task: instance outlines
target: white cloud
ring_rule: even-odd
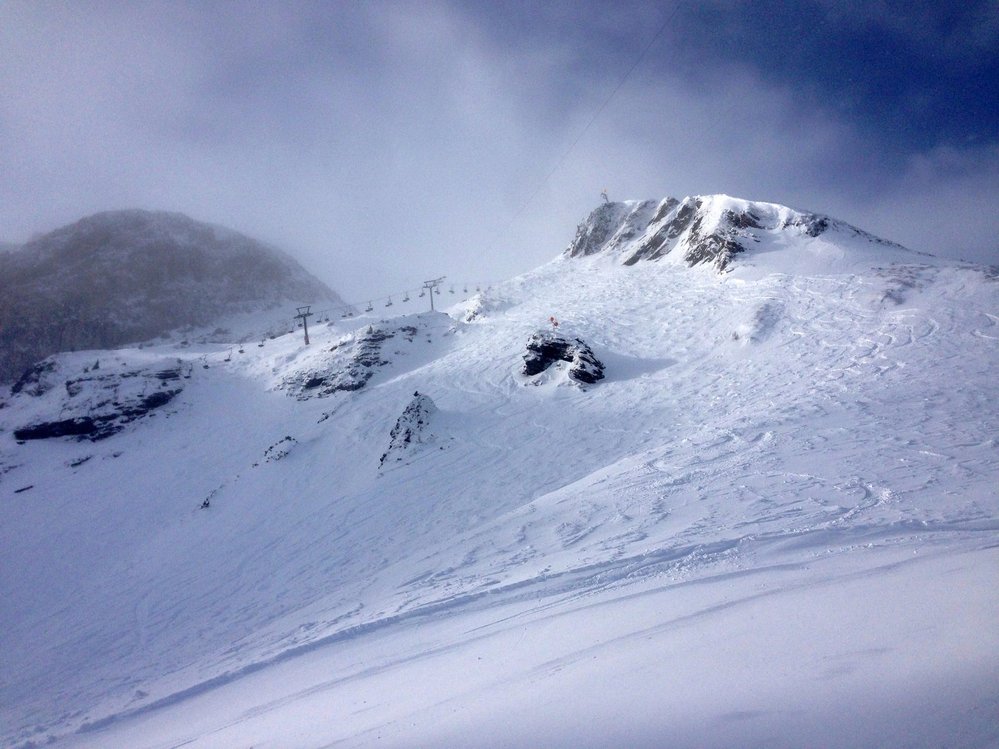
[[[559,253],[606,186],[615,198],[723,192],[827,212],[919,249],[952,231],[950,246],[979,246],[994,234],[994,219],[977,214],[995,191],[995,152],[929,154],[913,160],[902,179],[884,172],[871,145],[834,114],[790,89],[769,85],[745,69],[706,61],[693,76],[644,62],[547,183],[547,176],[628,68],[595,67],[578,38],[518,44],[515,55],[482,20],[441,6],[420,4],[255,6],[111,5],[78,9],[71,5],[0,4],[0,167],[0,239],[20,240],[97,210],[135,206],[183,211],[279,243],[352,299],[388,293],[445,272],[459,281],[495,280],[530,268]],[[654,31],[645,22],[635,39],[638,46]],[[947,206],[934,222],[929,205]],[[537,197],[521,214],[518,210],[536,189]]]

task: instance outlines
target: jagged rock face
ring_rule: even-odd
[[[431,420],[438,410],[433,400],[428,396],[417,391],[398,419],[390,434],[389,446],[380,459],[379,466],[383,466],[388,462],[401,462],[415,447],[434,441],[434,436],[430,430]]]
[[[653,200],[637,203],[622,203],[608,202],[601,205],[591,213],[587,220],[577,227],[576,236],[565,253],[570,257],[582,257],[617,248],[631,241],[647,227],[651,216],[651,210],[656,206]]]
[[[528,342],[522,371],[525,376],[532,377],[545,371],[558,361],[570,363],[568,374],[571,379],[588,384],[593,384],[604,377],[604,365],[596,357],[586,343],[579,338],[569,338],[550,331],[539,331],[531,336]]]
[[[41,398],[53,417],[14,429],[14,437],[18,440],[33,440],[66,437],[95,441],[107,438],[121,431],[127,425],[146,416],[172,402],[184,390],[180,382],[191,377],[191,366],[185,364],[153,370],[135,369],[107,372],[101,370],[98,362],[84,373],[69,377],[59,371],[56,359],[47,359],[30,368],[11,390],[21,397]]]
[[[403,326],[395,330],[371,326],[364,331],[331,348],[332,357],[326,360],[324,368],[310,371],[292,378],[284,384],[301,399],[317,396],[328,396],[338,392],[348,392],[362,389],[372,377],[377,369],[390,363],[382,354],[382,348],[385,342],[399,336],[411,344],[418,332],[414,326]]]
[[[656,203],[652,201],[608,203],[599,206],[577,229],[576,237],[564,253],[569,257],[581,257],[600,253],[621,252],[623,265],[633,265],[643,260],[655,261],[676,254],[688,265],[710,264],[724,272],[734,257],[752,247],[762,232],[794,232],[816,238],[833,224],[828,217],[798,211],[768,203],[754,203],[721,196],[696,196],[680,200],[670,197]],[[852,227],[847,227],[853,232],[862,233]]]
[[[13,380],[29,365],[54,352],[87,349],[106,349],[151,338],[179,327],[207,325],[224,315],[269,308],[281,303],[343,303],[337,295],[282,252],[233,231],[201,223],[179,214],[135,210],[97,214],[33,240],[15,251],[0,253],[0,382]]]

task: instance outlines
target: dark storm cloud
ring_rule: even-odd
[[[989,0],[964,3],[912,2],[854,4],[822,0],[804,1],[756,0],[721,4],[701,3],[686,5],[680,19],[689,60],[706,57],[753,66],[767,81],[793,87],[815,106],[825,107],[857,124],[864,134],[886,146],[890,155],[898,157],[913,149],[996,139],[999,134],[996,105],[999,95],[999,5]]]
[[[616,199],[721,192],[824,211],[919,249],[994,258],[999,161],[996,115],[996,13],[993,5],[971,3],[955,13],[929,5],[869,3],[846,14],[836,2],[748,2],[658,3],[2,3],[0,18],[0,240],[20,240],[91,212],[133,206],[181,211],[278,242],[352,299],[392,291],[443,273],[462,280],[497,280],[554,257],[606,187]]]

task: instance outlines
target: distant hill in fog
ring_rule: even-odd
[[[261,310],[296,303],[343,303],[339,296],[280,250],[231,230],[198,222],[182,214],[134,210],[99,213],[39,237],[22,246],[0,244],[0,382],[12,380],[35,361],[58,351],[113,347],[151,338],[179,327],[207,325],[224,315]]]

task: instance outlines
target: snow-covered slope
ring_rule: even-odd
[[[999,432],[999,282],[983,269],[940,261],[830,225],[820,234],[766,228],[719,273],[712,263],[623,262],[655,223],[636,221],[633,237],[607,244],[641,204],[623,204],[605,235],[450,312],[384,320],[365,316],[316,326],[308,349],[297,332],[234,351],[210,342],[64,355],[0,407],[0,743],[69,746],[869,746],[995,746],[999,697],[997,436]],[[157,388],[180,392],[105,438],[15,439],[15,429],[83,416],[99,401],[146,397]],[[580,383],[558,357],[537,374],[524,374],[530,346],[555,335],[585,344],[604,377]],[[753,203],[761,228],[775,224]]]
[[[14,380],[28,366],[53,352],[108,347],[149,339],[184,326],[217,326],[235,315],[305,303],[343,304],[338,296],[281,251],[228,229],[197,222],[181,214],[138,210],[98,213],[38,238],[10,253],[0,253],[0,382]]]

